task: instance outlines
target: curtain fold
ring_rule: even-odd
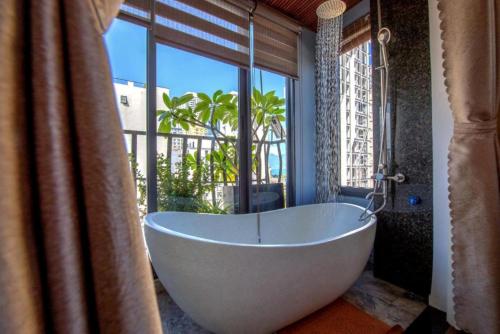
[[[472,1],[468,0],[439,0],[444,55],[445,82],[454,119],[454,131],[449,150],[449,185],[452,228],[453,291],[456,322],[460,328],[473,333],[500,333],[500,178],[500,157],[498,123],[500,77],[499,73],[500,59],[500,1],[494,0]]]
[[[101,34],[107,27],[119,9],[120,1],[35,0],[31,1],[3,0],[0,4],[0,140],[0,211],[3,217],[0,232],[0,333],[31,333],[50,332],[73,333],[160,333],[161,329],[150,267],[146,255],[140,228],[133,183],[113,91],[106,51]]]
[[[120,9],[121,4],[125,0],[90,0],[92,7],[94,10],[93,15],[93,19],[95,23],[96,30],[101,33],[104,33],[111,24],[112,20],[116,17]]]

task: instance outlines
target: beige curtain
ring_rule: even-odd
[[[161,331],[150,268],[146,257],[139,224],[133,185],[113,93],[107,56],[101,35],[118,11],[120,0],[1,0],[0,5],[0,305],[0,333],[157,333]]]
[[[500,333],[500,194],[499,174],[500,158],[497,117],[499,108],[500,86],[500,0],[440,0],[439,6],[442,23],[442,34],[444,54],[445,81],[454,118],[454,134],[450,145],[449,158],[449,173],[451,217],[452,217],[454,299],[457,325],[466,331],[491,334]]]

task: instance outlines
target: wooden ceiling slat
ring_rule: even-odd
[[[259,0],[262,2],[290,16],[298,21],[303,25],[309,28],[315,32],[317,28],[317,21],[316,10],[319,5],[326,0],[307,0],[309,1],[301,0]],[[347,6],[347,10],[360,2],[362,0],[344,0]]]

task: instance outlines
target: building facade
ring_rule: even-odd
[[[369,41],[341,55],[340,60],[340,82],[341,104],[340,132],[341,152],[340,162],[341,174],[341,185],[345,187],[368,188],[373,186],[372,176],[374,160],[373,155],[373,114],[372,109],[371,42]]]

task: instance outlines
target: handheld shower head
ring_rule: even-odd
[[[319,6],[318,7],[316,11],[317,16],[322,19],[332,19],[337,17],[341,15],[345,12],[346,8],[346,5],[344,1],[340,0],[329,0],[324,2]]]
[[[388,44],[391,38],[391,33],[389,29],[387,28],[381,28],[378,33],[377,38],[378,42],[382,45],[384,45],[384,46]]]

